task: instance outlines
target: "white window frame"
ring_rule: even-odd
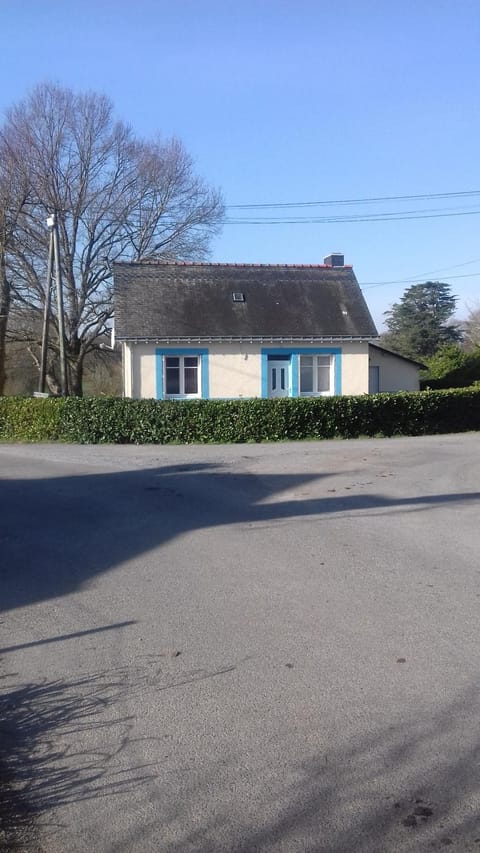
[[[321,354],[315,353],[310,354],[304,353],[299,356],[299,373],[298,380],[299,396],[306,397],[333,396],[335,393],[335,356],[332,354],[325,353]],[[301,382],[302,360],[306,358],[313,358],[312,369],[314,373],[313,378],[313,387],[318,389],[318,359],[329,359],[329,389],[325,391],[314,390],[310,391],[302,391]]]
[[[163,354],[163,377],[164,399],[196,399],[201,398],[202,381],[201,370],[202,360],[199,355],[194,352],[190,354],[180,355],[173,353],[171,355],[167,353]],[[197,393],[185,393],[185,359],[195,358],[197,363]],[[179,393],[175,394],[167,393],[167,359],[177,359],[179,363]]]

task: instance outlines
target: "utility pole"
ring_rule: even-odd
[[[58,220],[55,211],[53,214],[53,232],[56,288],[58,329],[61,379],[61,392],[62,396],[68,396],[68,387],[67,364],[65,348],[64,314],[63,297],[63,291],[61,273],[58,228]]]
[[[49,225],[50,235],[48,260],[47,269],[47,280],[42,335],[42,343],[38,392],[43,395],[45,392],[45,388],[47,364],[48,344],[50,315],[51,295],[54,249],[54,242],[53,225]],[[53,218],[48,216],[47,224]]]
[[[61,381],[61,396],[68,396],[68,384],[67,363],[65,345],[65,330],[62,281],[61,272],[57,216],[54,212],[47,217],[47,225],[50,231],[50,239],[47,278],[47,289],[44,316],[44,323],[42,339],[42,349],[40,379],[41,384],[40,391],[42,393],[45,383],[47,354],[48,344],[48,317],[50,309],[52,265],[55,267],[55,275],[58,331]]]
[[[65,345],[65,328],[63,298],[63,292],[61,272],[57,214],[54,212],[47,217],[47,226],[50,232],[50,238],[47,271],[47,281],[42,336],[42,344],[40,368],[39,389],[34,396],[46,396],[44,392],[46,377],[51,299],[51,286],[53,267],[55,267],[55,276],[58,332],[61,380],[61,396],[68,396],[68,382],[67,363]]]

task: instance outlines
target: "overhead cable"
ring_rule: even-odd
[[[265,209],[281,209],[297,207],[310,207],[324,205],[346,205],[367,204],[388,201],[427,200],[437,199],[470,197],[480,195],[480,190],[464,191],[408,195],[388,196],[330,200],[308,201],[295,202],[235,204],[225,206],[229,210],[240,209],[244,210]]]

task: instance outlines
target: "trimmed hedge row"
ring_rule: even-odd
[[[22,441],[31,442],[54,441],[61,438],[61,420],[63,410],[66,400],[50,398],[6,397],[0,397],[0,439],[4,441]]]
[[[480,430],[480,387],[444,391],[310,398],[266,400],[260,399],[225,401],[175,401],[131,400],[115,398],[0,398],[0,439],[4,441],[60,441],[80,443],[156,444],[179,443],[228,443],[310,439],[349,438],[370,436],[417,435]]]

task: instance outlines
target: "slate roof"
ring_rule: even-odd
[[[377,336],[377,332],[352,268],[347,266],[265,265],[158,262],[116,263],[114,269],[115,332],[118,340],[258,339],[347,338],[371,338]],[[245,301],[233,301],[233,292],[243,294]]]

